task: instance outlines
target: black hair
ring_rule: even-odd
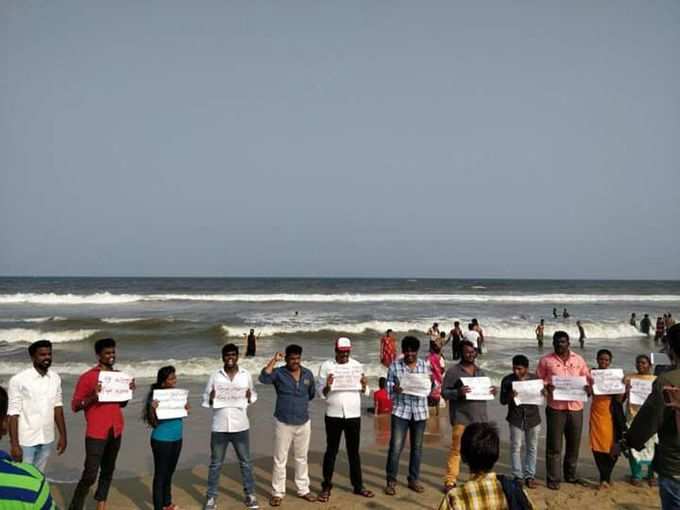
[[[239,351],[238,346],[232,343],[228,343],[223,346],[221,353],[223,358],[229,353],[233,353],[234,352],[238,355]]]
[[[613,359],[613,355],[611,351],[607,349],[601,349],[597,351],[596,355],[596,359],[600,357],[602,355],[608,355],[611,361]]]
[[[394,330],[390,329],[387,329],[386,334],[390,335],[389,334]]]
[[[569,336],[567,332],[562,330],[557,330],[553,335],[553,344],[556,344],[560,339],[565,338],[569,341]]]
[[[460,325],[460,321],[454,321],[454,326],[458,326]]]
[[[434,351],[437,346],[437,342],[433,341],[435,340],[430,340],[429,345],[429,350],[430,352],[434,352]]]
[[[420,347],[420,341],[417,337],[413,336],[406,336],[402,339],[401,346],[403,352],[408,350],[409,351],[418,351]]]
[[[380,377],[378,383],[380,389],[384,389],[386,386],[387,381],[385,377]]]
[[[641,359],[646,359],[649,364],[651,365],[651,359],[649,355],[645,354],[640,354],[636,356],[635,361],[636,365]]]
[[[471,321],[472,324],[477,325],[478,325],[478,320],[475,318],[474,317]]]
[[[466,426],[461,439],[461,448],[460,448],[462,460],[468,465],[471,472],[474,473],[490,472],[499,458],[499,449],[500,441],[497,427],[491,423],[473,423]]]
[[[37,350],[41,348],[47,348],[52,349],[52,343],[48,340],[44,339],[33,342],[28,348],[29,356],[33,357]]]
[[[474,329],[475,325],[474,323],[469,323],[468,326],[468,330],[472,331]]]
[[[440,331],[440,336],[441,338],[445,338],[446,336],[446,334],[443,330],[441,333]]]
[[[434,322],[433,325],[433,327],[438,327],[438,323],[436,322]]]
[[[476,350],[476,348],[474,344],[470,341],[468,340],[464,340],[460,342],[460,350],[462,354],[463,347],[469,347]]]
[[[109,348],[116,348],[116,341],[112,338],[104,338],[96,341],[94,345],[95,353],[100,354],[104,349]]]
[[[666,342],[671,348],[676,358],[680,358],[680,323],[671,326],[667,331],[666,336]]]
[[[175,373],[176,371],[174,366],[164,366],[158,370],[157,375],[156,382],[151,385],[145,403],[142,414],[142,420],[152,427],[157,427],[158,421],[152,411],[151,405],[153,398],[153,391],[162,388],[163,383],[167,380],[169,376]]]
[[[285,356],[287,357],[291,355],[301,355],[303,350],[302,347],[296,344],[291,344],[286,347],[285,352]]]
[[[529,365],[529,361],[528,359],[525,355],[521,354],[517,355],[515,355],[512,359],[512,365],[514,366],[518,366],[527,367],[527,369]]]
[[[8,406],[8,396],[7,392],[4,387],[0,387],[0,420],[4,420],[7,414]]]

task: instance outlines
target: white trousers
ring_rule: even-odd
[[[284,497],[286,489],[286,468],[288,453],[292,442],[294,459],[295,483],[298,495],[302,496],[310,492],[310,483],[307,460],[311,434],[311,419],[301,425],[289,425],[281,422],[275,418],[272,487],[272,496]]]

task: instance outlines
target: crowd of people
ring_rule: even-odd
[[[520,353],[512,358],[512,372],[503,377],[500,386],[478,384],[486,375],[476,362],[484,344],[484,333],[477,320],[472,320],[464,332],[457,322],[448,335],[435,324],[429,329],[429,354],[422,358],[420,339],[409,335],[401,339],[399,356],[394,332],[389,330],[380,342],[380,359],[387,372],[373,396],[375,413],[391,413],[389,445],[386,461],[384,495],[394,496],[399,489],[399,461],[408,436],[410,447],[406,487],[419,494],[426,490],[420,480],[424,433],[429,415],[446,401],[451,425],[451,439],[447,463],[442,468],[443,497],[439,510],[533,508],[529,492],[536,487],[536,467],[539,433],[542,424],[540,404],[519,402],[516,383],[538,380],[546,406],[546,488],[559,491],[561,483],[579,483],[577,468],[584,419],[589,419],[590,445],[603,489],[612,484],[611,473],[622,451],[629,457],[632,485],[659,484],[663,509],[680,508],[680,369],[672,369],[660,374],[643,406],[630,400],[632,380],[653,380],[650,358],[643,353],[636,358],[636,373],[626,376],[619,394],[594,394],[595,375],[584,358],[572,350],[569,335],[563,331],[554,332],[551,352],[542,357],[533,371],[528,358]],[[363,483],[360,450],[362,396],[368,396],[368,383],[362,364],[351,356],[352,340],[342,336],[335,341],[334,354],[314,374],[302,364],[302,347],[292,344],[274,355],[259,373],[258,382],[275,388],[273,465],[269,506],[281,506],[286,493],[286,464],[292,447],[296,495],[307,501],[327,502],[331,498],[336,457],[344,435],[352,490],[358,498],[372,498],[376,495]],[[68,447],[60,378],[51,368],[52,344],[42,339],[28,348],[33,365],[10,379],[9,393],[0,387],[1,434],[9,423],[11,453],[0,452],[0,508],[55,508],[43,472],[54,444],[59,455]],[[208,378],[201,405],[212,410],[209,473],[203,509],[217,509],[219,479],[227,448],[231,443],[240,463],[245,508],[258,509],[250,450],[248,407],[259,398],[250,373],[238,365],[239,347],[229,342],[221,350],[222,367]],[[86,423],[84,468],[68,509],[81,510],[94,483],[97,510],[105,509],[124,429],[123,412],[128,401],[100,401],[102,373],[115,371],[116,342],[108,337],[94,343],[97,364],[79,377],[71,401],[72,412],[84,412]],[[151,428],[150,442],[154,461],[153,510],[174,510],[172,480],[182,448],[183,418],[160,418],[154,391],[177,388],[178,376],[173,366],[161,367],[145,401],[143,419]],[[308,455],[311,433],[309,402],[317,396],[325,401],[326,450],[323,457],[321,491],[315,496],[310,486]],[[493,468],[500,455],[499,429],[488,421],[487,406],[497,395],[507,410],[511,470],[510,477],[494,473]],[[557,398],[557,378],[582,377],[584,398]],[[680,359],[680,326],[669,325],[665,338],[673,364]],[[610,369],[614,356],[609,349],[600,349],[595,359],[598,371]],[[445,369],[441,351],[450,342],[455,363]],[[472,476],[461,484],[461,463],[466,463]],[[584,417],[584,400],[592,399],[589,418]]]

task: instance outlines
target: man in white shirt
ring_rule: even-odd
[[[245,496],[244,505],[251,510],[259,508],[254,492],[255,488],[252,471],[249,442],[249,421],[246,408],[258,399],[254,388],[252,378],[248,371],[238,367],[238,347],[230,342],[221,349],[224,366],[211,376],[206,386],[203,396],[203,407],[213,409],[211,440],[211,457],[209,469],[207,494],[204,510],[215,510],[220,474],[229,443],[232,444],[239,461]]]
[[[467,341],[473,344],[473,345],[479,354],[479,343],[480,335],[476,328],[475,323],[468,323],[468,331],[463,333],[463,340]]]
[[[322,490],[316,500],[326,503],[330,497],[335,462],[342,434],[344,433],[350,469],[350,480],[355,494],[370,498],[375,495],[363,486],[359,449],[361,426],[361,393],[366,394],[367,382],[361,363],[350,358],[351,340],[346,337],[341,337],[336,340],[335,351],[335,358],[324,362],[320,367],[317,380],[317,390],[326,401],[325,426],[327,441],[327,446],[323,461],[323,475]]]
[[[67,445],[67,438],[63,410],[61,380],[58,374],[49,370],[52,362],[52,343],[47,340],[40,340],[31,344],[28,349],[33,366],[20,372],[11,378],[9,384],[9,404],[8,408],[11,455],[15,461],[28,463],[34,465],[43,473],[54,442],[55,436],[55,423],[59,433],[56,450],[60,456],[65,450]]]

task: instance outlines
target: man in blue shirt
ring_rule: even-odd
[[[286,467],[289,449],[293,446],[295,465],[295,482],[298,496],[310,502],[317,500],[310,492],[307,458],[311,434],[311,425],[308,408],[309,402],[315,397],[315,384],[312,372],[301,366],[302,347],[292,344],[286,347],[285,354],[278,352],[261,371],[259,381],[264,384],[273,384],[277,394],[274,416],[275,420],[274,443],[274,461],[272,479],[272,495],[270,499],[270,506],[280,506],[285,493],[286,477]],[[275,369],[273,365],[285,359],[285,365]]]

